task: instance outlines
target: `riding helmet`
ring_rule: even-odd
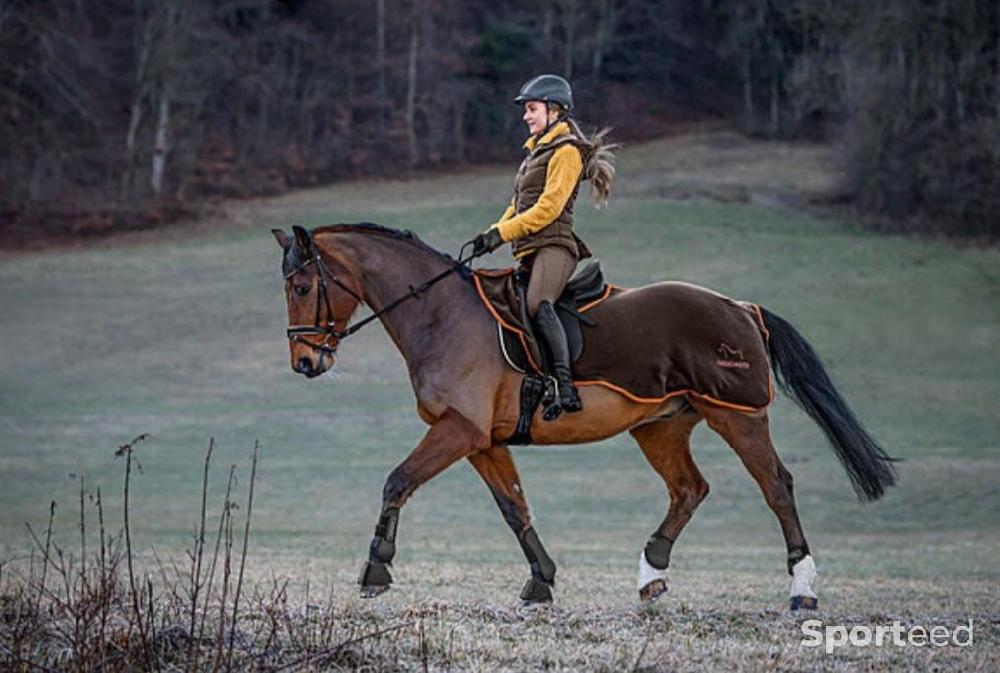
[[[544,74],[533,78],[522,86],[519,93],[513,102],[519,105],[529,101],[537,101],[557,103],[567,111],[571,111],[573,107],[572,90],[568,81],[560,76],[551,74]]]

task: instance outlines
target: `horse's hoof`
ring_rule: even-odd
[[[367,599],[374,598],[386,592],[390,589],[390,585],[371,585],[369,586],[362,586],[360,593],[361,598]]]
[[[639,592],[641,603],[650,603],[654,602],[667,593],[668,589],[667,582],[663,579],[656,579],[646,584]]]
[[[542,602],[522,601],[519,608],[522,612],[529,613],[545,610],[553,605],[552,601],[546,602]]]
[[[388,591],[392,582],[392,578],[385,563],[366,561],[363,567],[358,582],[361,587],[361,598],[372,598]]]
[[[790,602],[790,611],[807,610],[816,610],[818,607],[818,600],[816,597],[802,596],[792,596]]]
[[[538,607],[553,603],[553,599],[551,585],[539,579],[532,577],[526,583],[520,595],[522,602],[522,607]]]

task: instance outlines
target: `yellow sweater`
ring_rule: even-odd
[[[513,198],[498,222],[489,227],[498,229],[503,241],[508,242],[536,232],[551,224],[563,210],[567,201],[578,183],[583,169],[582,160],[579,150],[571,144],[566,144],[555,150],[547,166],[545,187],[537,202],[522,213],[515,215],[515,199]],[[565,133],[569,133],[569,125],[565,122],[560,122],[539,139],[532,135],[523,146],[529,150],[534,150],[537,145],[547,144]]]

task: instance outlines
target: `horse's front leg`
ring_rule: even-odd
[[[407,458],[391,472],[385,481],[381,513],[369,551],[369,560],[365,563],[359,579],[362,597],[374,597],[388,590],[392,580],[388,569],[395,554],[395,543],[400,508],[418,487],[463,457],[490,446],[490,438],[471,421],[450,406],[434,423],[423,439]]]

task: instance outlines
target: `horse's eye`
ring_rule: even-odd
[[[298,285],[295,287],[295,291],[299,296],[303,296],[307,295],[310,291],[310,286]]]

